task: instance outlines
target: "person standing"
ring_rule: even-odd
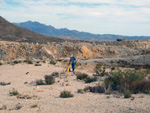
[[[69,64],[69,66],[71,62],[72,64],[72,71],[73,73],[75,69],[76,59],[73,55],[72,53],[71,55]]]

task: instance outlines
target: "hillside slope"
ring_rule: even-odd
[[[25,42],[33,42],[37,43],[36,42],[40,43],[53,42],[61,42],[64,40],[56,38],[52,37],[45,36],[37,33],[33,32],[21,27],[15,26],[17,25],[12,24],[6,20],[2,17],[0,15],[0,40],[10,41]]]
[[[42,24],[38,22],[26,21],[28,22],[17,23],[13,23],[16,25],[27,29],[33,31],[47,36],[62,37],[72,37],[77,38],[81,40],[96,40],[100,41],[105,40],[109,40],[113,41],[117,39],[134,40],[146,40],[150,39],[150,36],[124,36],[120,35],[108,34],[102,34],[104,35],[98,34],[94,34],[86,32],[80,32],[76,30],[70,30],[66,28],[57,29],[54,27],[50,25],[48,26],[44,24]]]

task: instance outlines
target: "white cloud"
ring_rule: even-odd
[[[148,0],[111,0],[107,1],[101,0],[60,0],[40,0],[36,1],[30,0],[14,0],[12,1],[21,3],[17,7],[10,4],[6,4],[4,1],[0,0],[1,4],[0,5],[0,14],[10,21],[13,22],[18,22],[30,20],[34,21],[38,21],[45,24],[50,25],[61,28],[62,27],[66,27],[72,29],[76,29],[82,31],[86,31],[96,33],[114,33],[118,34],[120,33],[125,34],[124,31],[127,34],[131,35],[132,33],[139,34],[141,29],[141,35],[144,29],[145,30],[149,28],[150,30],[150,6],[150,1]],[[131,32],[132,30],[126,31],[130,28],[131,28],[135,30],[135,32]],[[93,4],[93,7],[89,7],[88,4]],[[149,23],[148,25],[140,24],[142,23]],[[100,5],[101,3],[104,4],[106,3],[106,5]],[[81,5],[85,4],[84,7]],[[137,27],[132,27],[135,26]],[[144,28],[145,25],[145,29]]]

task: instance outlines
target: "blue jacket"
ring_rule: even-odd
[[[75,63],[76,63],[76,61],[75,57],[71,57],[70,60],[70,62]]]

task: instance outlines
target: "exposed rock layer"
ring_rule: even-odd
[[[6,60],[23,59],[27,58],[36,59],[58,59],[68,57],[70,57],[70,54],[74,54],[77,58],[82,58],[80,59],[87,58],[114,58],[119,57],[117,58],[137,56],[144,55],[150,55],[150,41],[134,41],[126,42],[128,41],[120,42],[102,42],[97,44],[93,43],[75,43],[65,42],[57,44],[44,44],[22,43],[14,42],[0,41],[0,60]]]

